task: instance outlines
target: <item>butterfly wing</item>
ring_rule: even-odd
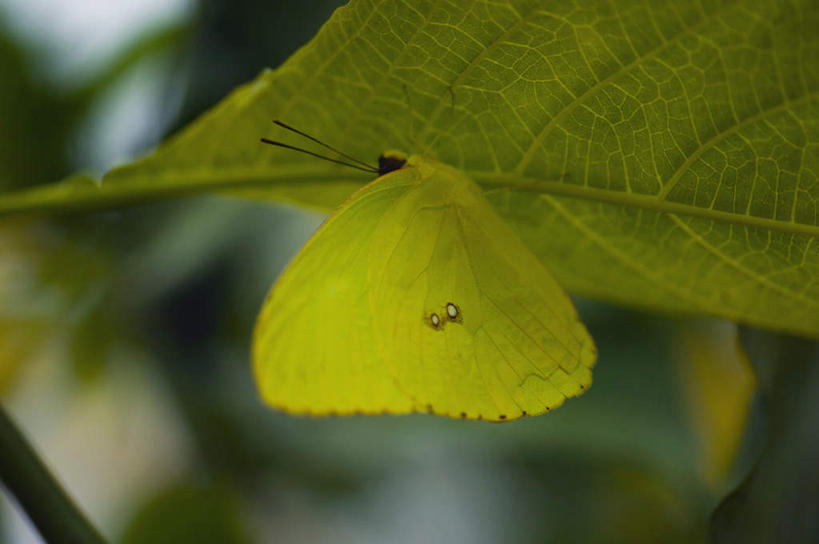
[[[478,187],[460,172],[425,158],[413,157],[405,168],[383,177],[361,190],[316,233],[278,281],[260,314],[254,345],[254,367],[262,395],[269,403],[289,411],[316,414],[426,411],[456,417],[502,420],[548,411],[590,385],[595,349],[566,294],[482,196]]]
[[[252,356],[255,376],[262,398],[271,405],[289,412],[319,415],[360,413],[407,412],[412,410],[410,399],[396,387],[394,379],[375,350],[372,314],[369,305],[367,279],[368,250],[378,218],[382,217],[407,189],[403,172],[395,172],[390,184],[383,184],[385,177],[359,191],[316,232],[279,278],[265,301],[255,327]]]

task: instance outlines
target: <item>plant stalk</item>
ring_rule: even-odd
[[[49,543],[92,544],[101,544],[105,542],[100,534],[91,524],[62,488],[7,413],[4,407],[0,404],[0,480],[10,494],[14,496],[44,540]]]

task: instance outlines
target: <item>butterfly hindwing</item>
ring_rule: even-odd
[[[418,183],[403,197],[407,205],[396,205],[387,219],[393,226],[384,230],[371,248],[371,298],[374,308],[387,310],[374,320],[378,349],[417,408],[451,416],[500,420],[548,411],[589,386],[595,354],[593,343],[579,320],[567,295],[482,196],[478,187],[461,173],[442,164],[422,162],[418,167]],[[458,318],[453,322],[445,312],[448,303],[456,305]],[[442,318],[443,327],[430,327],[430,316],[434,313]],[[387,256],[383,262],[372,262],[373,256]]]

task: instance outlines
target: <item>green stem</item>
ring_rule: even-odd
[[[1,405],[0,406],[0,481],[15,498],[46,542],[80,544],[105,542],[96,529],[92,526],[58,483]]]
[[[0,193],[0,217],[15,214],[84,212],[145,203],[163,199],[207,193],[229,192],[237,190],[259,188],[284,189],[302,187],[307,184],[325,184],[329,187],[332,183],[353,182],[362,187],[369,180],[366,176],[344,172],[329,172],[322,164],[321,168],[309,169],[296,167],[289,169],[283,167],[273,175],[266,171],[250,170],[217,176],[209,175],[165,176],[113,179],[105,178],[99,183],[89,176],[78,175],[56,183],[31,187],[12,192]]]

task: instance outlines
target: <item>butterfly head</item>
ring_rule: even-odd
[[[405,154],[399,151],[389,150],[381,154],[378,159],[378,175],[382,176],[386,174],[402,168],[407,163],[407,158]]]

